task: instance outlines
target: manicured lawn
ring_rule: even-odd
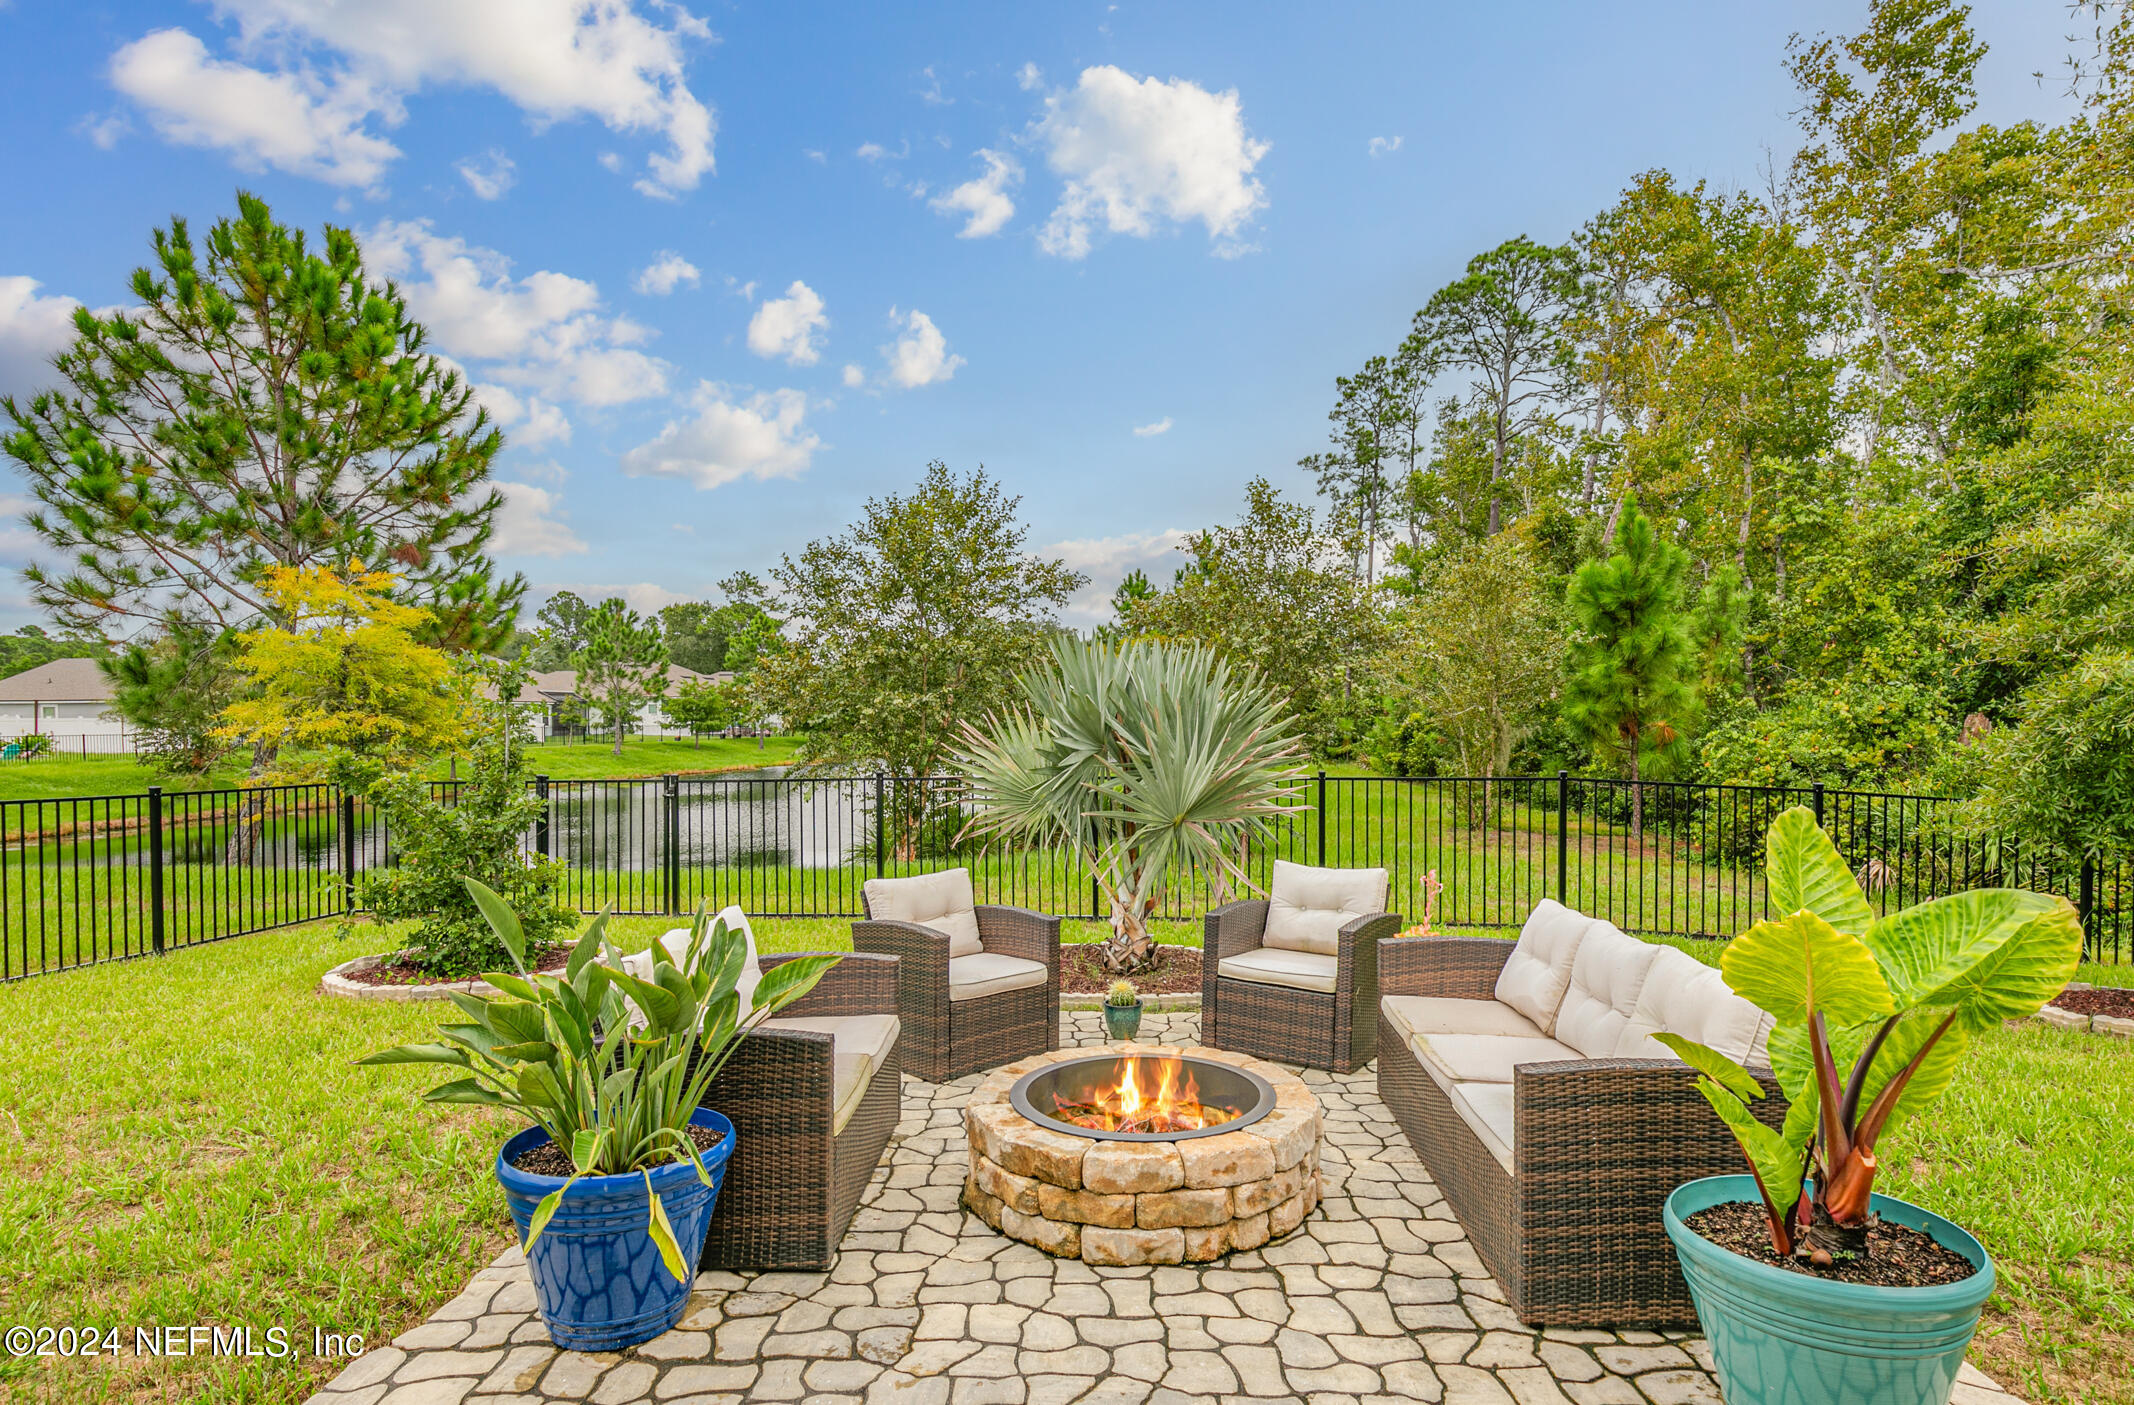
[[[511,1238],[488,1164],[507,1122],[481,1110],[442,1111],[417,1102],[418,1072],[351,1067],[358,1054],[430,1032],[441,1008],[332,1000],[314,992],[318,975],[341,959],[391,945],[391,933],[322,923],[0,988],[0,1322],[120,1328],[149,1324],[282,1326],[306,1344],[314,1326],[382,1341],[420,1320]],[[1957,1092],[1932,1115],[1888,1143],[1888,1189],[1953,1215],[1989,1243],[2004,1275],[1978,1353],[2037,1403],[2134,1399],[2134,1299],[2126,1246],[2134,1240],[2134,1155],[2124,1131],[2134,1114],[2134,1044],[2028,1026],[1983,1039]],[[297,1401],[338,1369],[332,1361],[195,1357],[154,1361],[124,1355],[113,1361],[0,1360],[0,1390],[54,1399]],[[849,942],[844,920],[761,922],[766,949],[843,949]],[[645,917],[616,924],[623,946],[644,946],[668,921]],[[1196,940],[1190,923],[1164,927],[1165,940]],[[1099,924],[1074,924],[1071,939],[1100,937]],[[1684,942],[1685,949],[1716,960],[1718,945]]]

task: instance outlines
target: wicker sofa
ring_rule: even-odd
[[[737,1139],[700,1261],[701,1268],[828,1269],[899,1119],[902,1068],[895,957],[849,954],[825,972],[812,989],[742,1037],[701,1101],[733,1121]],[[731,906],[719,916],[749,935],[748,958],[738,987],[750,994],[761,974],[796,954],[757,954],[745,915]],[[687,946],[688,929],[677,929],[661,939],[677,955]]]
[[[1204,926],[1201,1040],[1207,1046],[1346,1074],[1371,1062],[1377,1043],[1377,948],[1400,929],[1399,915],[1384,911],[1389,879],[1385,869],[1323,869],[1275,861],[1267,899],[1233,902],[1208,913]]]
[[[1777,1126],[1787,1105],[1764,1061],[1770,1018],[1729,991],[1715,971],[1676,949],[1639,942],[1607,924],[1545,900],[1528,919],[1517,944],[1496,939],[1408,938],[1379,944],[1378,1087],[1384,1099],[1523,1321],[1567,1327],[1696,1325],[1695,1310],[1662,1226],[1662,1203],[1675,1187],[1691,1179],[1743,1170],[1739,1148],[1695,1087],[1696,1075],[1649,1036],[1657,1030],[1681,1034],[1745,1060],[1770,1097],[1755,1105],[1758,1116]]]
[[[862,891],[867,919],[852,925],[854,951],[899,958],[897,1008],[902,1020],[906,1070],[937,1084],[1059,1046],[1060,919],[1017,907],[976,904],[968,871],[957,869],[913,878],[867,880]]]

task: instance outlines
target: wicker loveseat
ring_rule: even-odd
[[[701,1101],[733,1121],[736,1140],[700,1262],[703,1268],[828,1269],[899,1118],[902,1068],[895,957],[848,954],[821,977],[814,988],[742,1037]],[[796,954],[757,954],[749,932],[748,958],[739,985],[745,998],[765,971]],[[688,929],[678,929],[661,938],[676,955],[686,948]],[[735,906],[718,915],[747,934],[747,917]]]
[[[1787,1106],[1764,1062],[1770,1018],[1729,991],[1716,971],[1675,949],[1639,942],[1607,924],[1545,900],[1528,919],[1517,944],[1496,939],[1408,938],[1379,944],[1378,1084],[1381,1095],[1523,1321],[1555,1326],[1695,1326],[1695,1311],[1662,1224],[1662,1204],[1672,1189],[1691,1179],[1743,1170],[1739,1148],[1695,1087],[1696,1075],[1649,1036],[1656,1031],[1675,1032],[1746,1060],[1769,1095],[1756,1114],[1776,1126]]]
[[[1389,879],[1385,869],[1324,869],[1275,861],[1267,899],[1233,902],[1207,914],[1204,926],[1201,1040],[1206,1046],[1347,1074],[1372,1060],[1376,1044],[1377,946],[1399,930],[1399,915],[1384,911]]]
[[[906,1070],[927,1081],[943,1082],[1059,1046],[1060,919],[1021,908],[975,904],[969,872],[959,869],[913,878],[867,880],[862,901],[869,918],[852,926],[855,951],[899,957],[897,1009],[902,1018]]]

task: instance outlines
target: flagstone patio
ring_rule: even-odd
[[[623,1354],[560,1353],[546,1342],[521,1253],[510,1249],[426,1322],[354,1362],[312,1401],[318,1405],[532,1405],[536,1402],[901,1402],[924,1405],[1232,1405],[1410,1400],[1470,1405],[1719,1405],[1704,1341],[1684,1332],[1530,1330],[1516,1319],[1376,1093],[1373,1071],[1343,1076],[1300,1070],[1324,1108],[1323,1206],[1288,1238],[1213,1264],[1109,1269],[1055,1258],[998,1234],[957,1204],[967,1171],[961,1108],[984,1075],[937,1086],[906,1078],[903,1121],[830,1273],[700,1274],[689,1311],[676,1330]],[[1152,1014],[1141,1035],[1150,1042],[1197,1043],[1198,1013]],[[2018,1405],[1969,1367],[1951,1405]],[[1103,1045],[1101,1017],[1093,1010],[1063,1016],[1063,1037],[1074,1046]]]

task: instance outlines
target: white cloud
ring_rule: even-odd
[[[700,282],[700,271],[676,251],[669,250],[660,252],[653,262],[639,273],[633,285],[639,293],[658,296],[669,295],[684,283],[694,287]]]
[[[1368,154],[1374,158],[1400,151],[1404,137],[1397,135],[1392,137],[1375,136],[1370,139],[1368,145]]]
[[[363,251],[370,268],[397,279],[416,317],[426,325],[440,351],[491,365],[481,372],[484,379],[537,390],[549,397],[589,406],[610,406],[666,393],[667,365],[633,347],[651,333],[625,317],[605,317],[596,284],[546,269],[513,280],[508,259],[495,251],[436,234],[426,221],[383,222],[363,237]]]
[[[220,0],[215,10],[238,23],[238,50],[271,57],[282,66],[269,70],[209,57],[202,42],[184,30],[159,30],[122,49],[114,59],[114,82],[148,111],[159,130],[172,139],[231,150],[239,159],[350,185],[372,185],[399,152],[367,124],[398,125],[405,97],[430,84],[492,88],[521,108],[537,126],[589,115],[616,132],[657,134],[667,146],[650,154],[636,188],[658,197],[693,188],[714,166],[715,116],[686,84],[687,43],[712,38],[704,23],[673,3],[656,5],[669,23],[655,24],[627,0],[361,0]]]
[[[906,159],[909,154],[909,142],[906,138],[900,144],[900,148],[893,152],[876,142],[870,141],[862,143],[855,151],[855,155],[861,159],[871,162]]]
[[[945,337],[925,313],[914,310],[903,321],[904,331],[893,344],[882,348],[887,365],[887,377],[900,388],[913,389],[950,379],[957,368],[965,364],[963,356],[949,354]],[[896,310],[891,309],[892,324],[898,321]]]
[[[0,394],[26,396],[58,380],[49,365],[51,357],[71,344],[74,334],[72,319],[81,302],[62,295],[39,296],[36,291],[42,284],[34,278],[19,276],[0,276]]]
[[[1018,86],[1025,91],[1034,91],[1041,87],[1043,82],[1041,70],[1033,61],[1026,61],[1017,72]]]
[[[772,359],[782,358],[792,365],[813,365],[819,360],[820,348],[815,338],[829,326],[822,299],[802,281],[795,280],[782,298],[768,299],[759,306],[750,321],[747,332],[747,346],[757,356]]]
[[[1133,427],[1132,434],[1137,437],[1149,438],[1165,434],[1173,427],[1172,417],[1166,416],[1160,420],[1149,424]]]
[[[865,383],[865,372],[858,364],[847,363],[842,370],[841,376],[842,384],[847,388],[857,389]]]
[[[823,150],[811,148],[804,148],[802,153],[805,158],[817,164],[827,164],[827,157]]]
[[[1084,587],[1073,594],[1062,612],[1063,622],[1087,628],[1112,622],[1111,596],[1122,579],[1134,569],[1142,569],[1158,587],[1169,585],[1172,573],[1182,561],[1177,549],[1191,534],[1175,528],[1157,532],[1131,533],[1107,538],[1068,540],[1042,548],[1038,554],[1046,559],[1058,559],[1089,577]]]
[[[508,191],[516,181],[515,162],[500,149],[492,148],[481,156],[468,158],[457,165],[456,169],[476,196],[483,200],[496,200]]]
[[[595,605],[608,598],[621,597],[628,606],[642,615],[651,615],[665,606],[703,598],[684,592],[679,592],[654,582],[631,583],[559,583],[545,588],[542,593],[543,601],[563,591],[568,591]]]
[[[494,520],[495,532],[492,542],[498,554],[552,557],[586,553],[588,547],[561,517],[559,493],[524,482],[496,480],[495,487],[503,494],[503,503]]]
[[[476,400],[505,431],[508,444],[514,448],[532,449],[556,442],[569,442],[572,431],[569,420],[560,408],[536,395],[522,396],[506,385],[471,381]]]
[[[1024,174],[1021,165],[1010,156],[994,150],[981,149],[976,153],[986,164],[986,172],[931,201],[931,208],[944,213],[964,212],[969,217],[958,238],[983,238],[997,233],[1014,214],[1015,205],[1005,191],[1021,182]]]
[[[930,106],[944,106],[953,104],[954,99],[947,97],[943,94],[940,82],[933,67],[929,65],[921,71],[928,82],[929,86],[918,93],[922,102]]]
[[[1185,79],[1138,79],[1113,65],[1085,68],[1074,89],[1050,95],[1033,135],[1046,149],[1048,164],[1067,182],[1060,201],[1040,233],[1040,245],[1050,254],[1077,259],[1087,255],[1095,229],[1146,238],[1161,224],[1201,221],[1219,252],[1241,252],[1243,228],[1266,203],[1265,190],[1251,173],[1271,147],[1248,136],[1237,91],[1211,92]]]
[[[228,150],[241,169],[274,168],[340,185],[364,187],[377,183],[401,152],[391,142],[364,129],[373,116],[392,123],[401,116],[396,98],[350,73],[329,82],[310,71],[270,72],[211,57],[202,41],[182,29],[163,29],[122,47],[113,55],[110,72],[113,85],[144,108],[159,135],[179,144]]]
[[[122,113],[113,112],[99,116],[93,114],[85,116],[76,124],[73,130],[86,137],[100,150],[112,150],[121,137],[131,131],[131,124]]]
[[[744,393],[725,385],[702,381],[690,397],[694,414],[688,419],[668,422],[654,439],[625,452],[620,463],[628,474],[680,477],[693,480],[700,489],[711,489],[744,477],[763,479],[799,476],[808,466],[821,440],[805,426],[806,396],[796,388]]]

